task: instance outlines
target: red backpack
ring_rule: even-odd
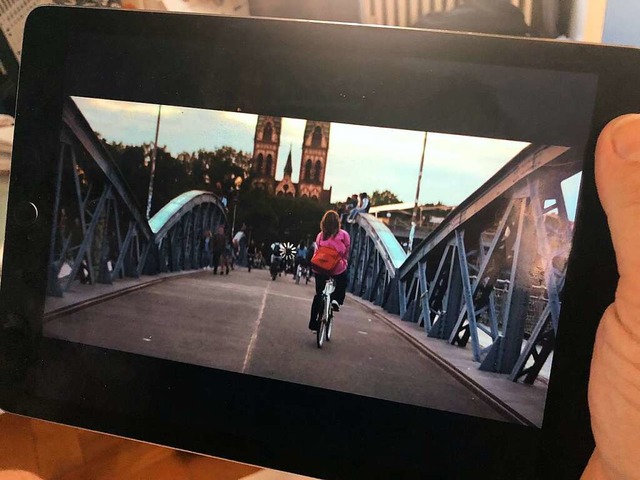
[[[337,266],[341,258],[339,252],[333,248],[326,246],[318,246],[311,260],[311,264],[314,270],[319,273],[330,274]]]

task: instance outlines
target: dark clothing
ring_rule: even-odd
[[[331,296],[332,300],[336,300],[341,305],[343,304],[345,299],[348,280],[348,269],[341,274],[333,276],[335,283],[335,290]],[[314,273],[315,281],[316,295],[321,296],[329,276],[324,274]]]
[[[225,250],[226,242],[225,235],[217,232],[211,238],[211,250],[215,256],[216,254],[219,255]]]
[[[227,242],[225,235],[217,232],[212,235],[210,245],[211,245],[212,265],[214,269],[214,273],[217,273],[217,270],[220,265],[221,256],[223,255]]]
[[[316,294],[313,299],[309,324],[309,329],[313,330],[317,330],[318,326],[318,316],[322,307],[322,293],[329,277],[329,276],[322,274],[314,273],[315,279]],[[333,276],[335,283],[335,290],[331,296],[332,300],[336,300],[341,305],[344,303],[349,275],[349,270],[348,269],[341,274]]]

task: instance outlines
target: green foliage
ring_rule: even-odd
[[[392,192],[388,190],[381,191],[375,190],[371,196],[371,206],[377,206],[401,203],[401,200]]]
[[[250,227],[252,239],[259,244],[263,242],[270,243],[276,240],[296,243],[314,239],[319,230],[319,224],[325,209],[320,203],[309,199],[278,196],[273,196],[261,190],[246,190],[240,194],[238,203],[236,225],[244,223]]]
[[[257,243],[270,243],[276,240],[297,242],[315,238],[325,208],[317,202],[309,199],[273,196],[261,190],[251,189],[250,158],[248,154],[229,147],[222,147],[215,151],[200,150],[192,153],[185,152],[174,157],[164,148],[158,148],[156,155],[156,168],[151,216],[175,197],[189,190],[205,190],[229,197],[229,221],[236,206],[236,228],[245,223],[249,228],[252,239]],[[134,146],[103,142],[118,166],[124,179],[128,184],[142,212],[146,207],[150,173],[151,145]],[[234,178],[241,175],[244,179],[239,192],[233,191]],[[219,191],[216,187],[218,181],[222,187]]]
[[[249,155],[229,147],[223,147],[213,152],[201,150],[196,153],[183,153],[174,158],[164,147],[158,147],[156,155],[156,168],[151,216],[153,215],[172,199],[186,191],[197,189],[211,191],[215,189],[216,183],[220,183],[224,192],[229,192],[233,184],[233,179],[239,175],[247,178],[250,159]],[[140,208],[145,210],[147,200],[150,176],[149,164],[152,153],[152,145],[134,146],[105,142],[105,145],[116,162],[124,178],[129,185]]]

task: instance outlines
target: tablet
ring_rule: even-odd
[[[46,7],[34,10],[27,23],[20,80],[1,292],[0,407],[8,411],[197,452],[323,478],[577,478],[593,449],[586,395],[591,348],[599,317],[612,299],[617,277],[606,221],[594,188],[593,153],[598,131],[613,117],[638,109],[638,54],[637,50],[466,34],[305,22]]]

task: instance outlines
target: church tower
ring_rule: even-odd
[[[327,157],[329,145],[330,129],[330,123],[308,120],[306,124],[303,141],[299,183],[298,184],[298,197],[306,197],[318,200],[324,200],[324,184],[327,162]]]
[[[282,180],[278,184],[276,188],[276,195],[282,195],[290,197],[296,197],[296,190],[295,185],[291,179],[292,173],[292,149],[290,146],[290,152],[289,152],[284,170],[284,174]]]
[[[276,117],[263,115],[259,115],[257,121],[254,139],[254,148],[251,165],[251,174],[253,178],[252,185],[257,188],[261,188],[273,193],[275,184],[275,176],[280,139],[281,129],[281,117]]]

